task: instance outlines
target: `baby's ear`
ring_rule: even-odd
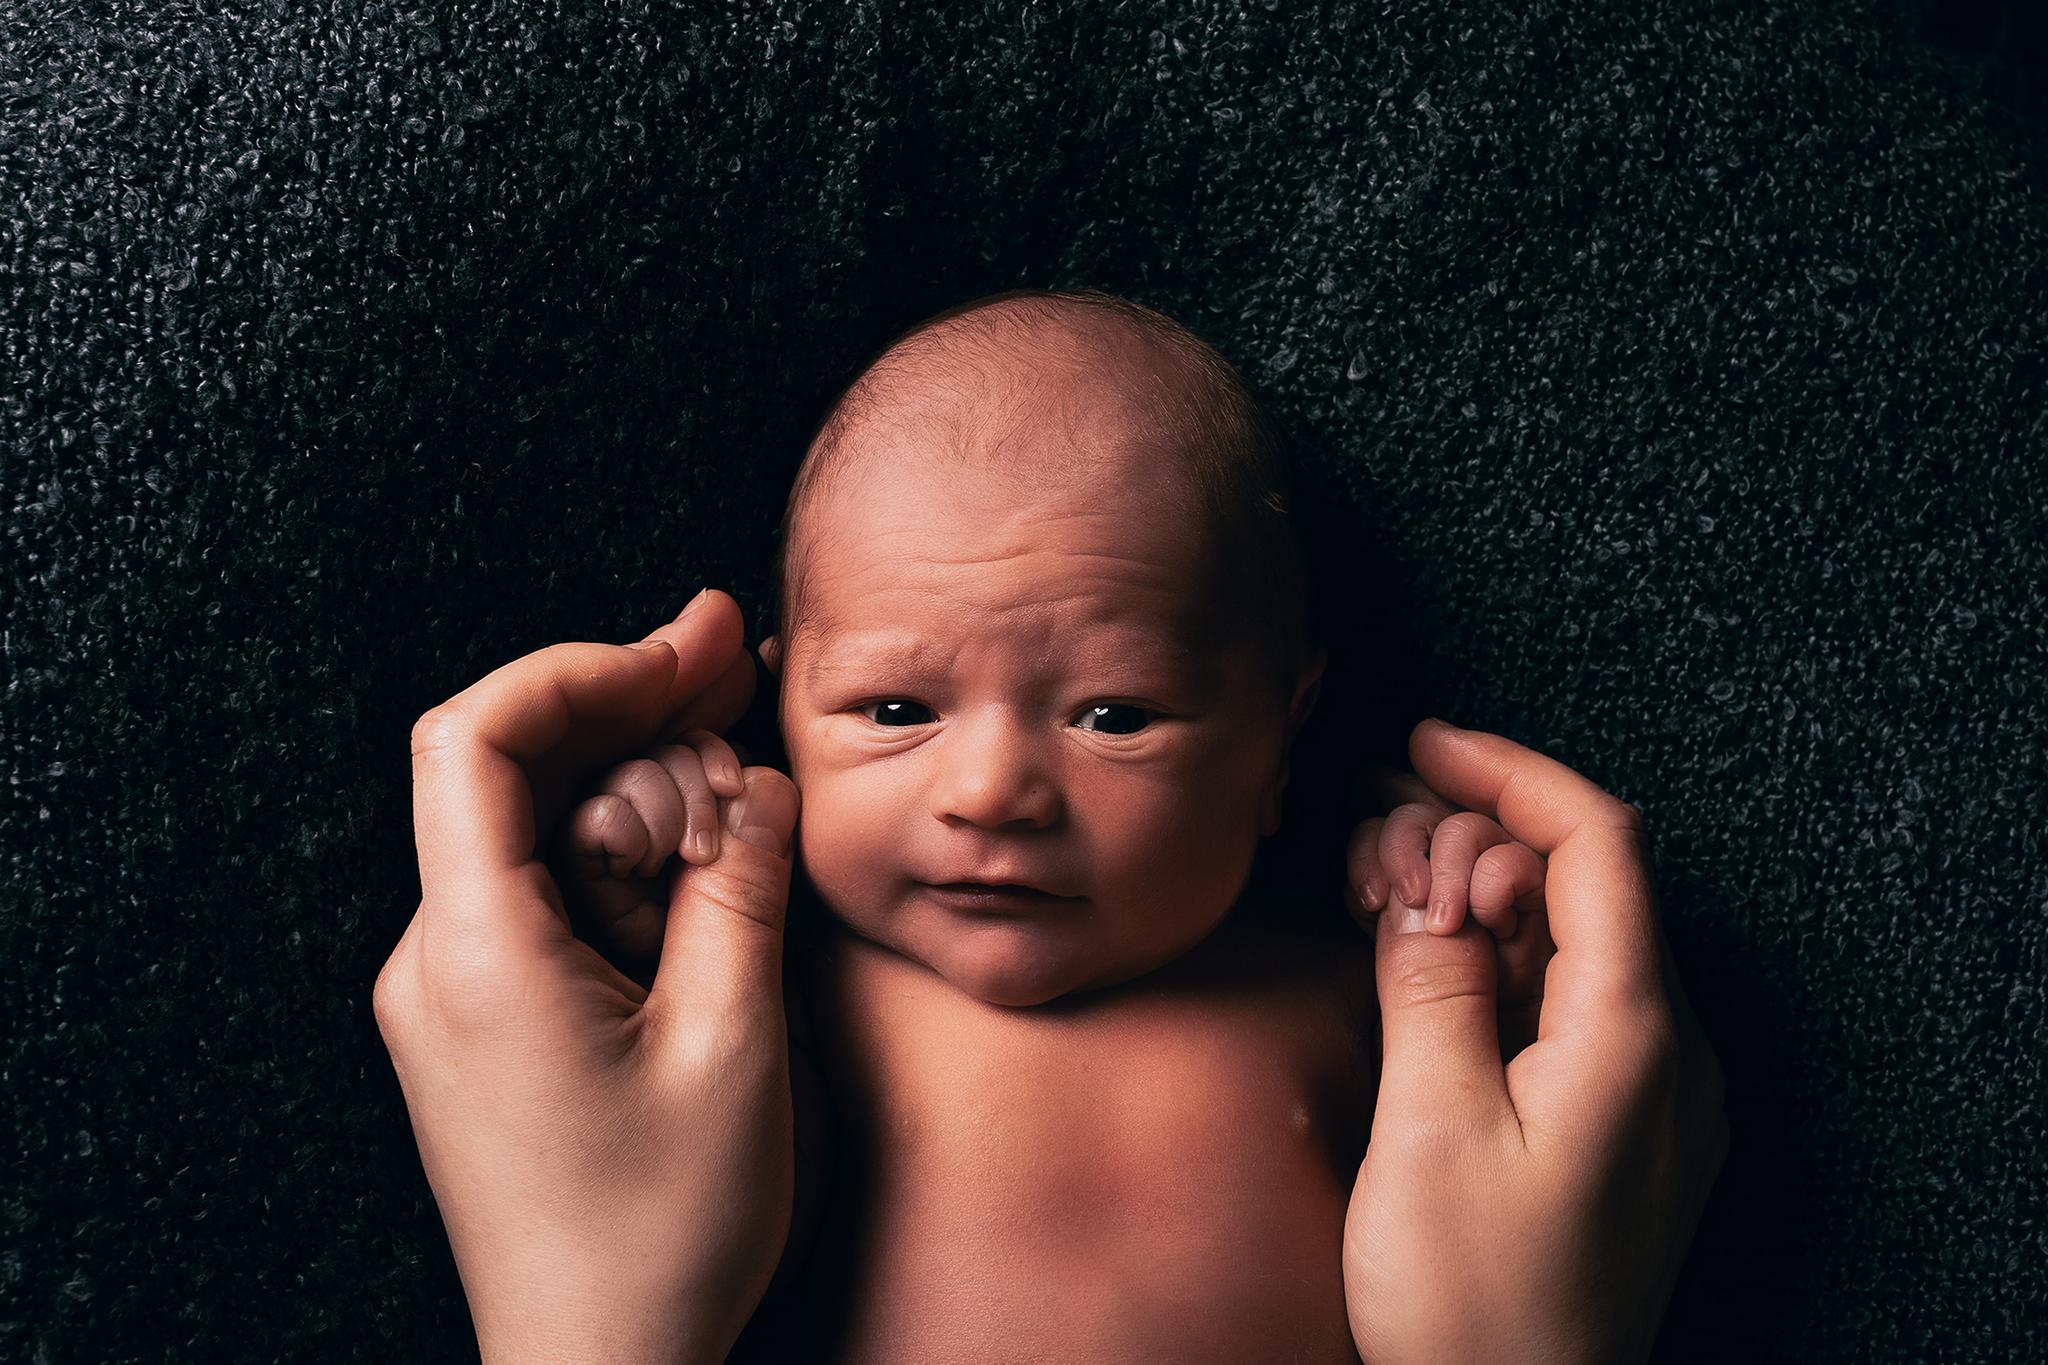
[[[1319,698],[1321,684],[1327,661],[1327,649],[1318,644],[1308,665],[1299,677],[1291,704],[1287,738],[1290,745],[1312,712]]]
[[[778,637],[771,635],[762,640],[757,651],[764,667],[779,679],[780,671],[780,643]]]

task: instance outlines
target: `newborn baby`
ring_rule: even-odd
[[[1278,829],[1290,744],[1314,705],[1325,659],[1307,620],[1303,562],[1285,516],[1286,472],[1279,445],[1230,366],[1176,323],[1108,295],[1023,291],[952,310],[901,339],[841,398],[798,475],[784,527],[779,628],[759,654],[779,686],[778,727],[802,802],[786,962],[799,1168],[795,1221],[763,1312],[800,1323],[803,1356],[866,1361],[1353,1361],[1339,1250],[1348,1198],[1367,1142],[1380,1062],[1370,940],[1342,912],[1251,877],[1261,839]],[[582,911],[618,918],[667,900],[632,876],[715,857],[716,802],[740,791],[732,749],[700,730],[648,763],[624,765],[571,817]]]

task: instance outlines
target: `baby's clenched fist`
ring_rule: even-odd
[[[693,729],[678,741],[612,767],[570,812],[555,840],[556,878],[579,929],[601,949],[612,949],[632,961],[649,962],[659,954],[668,901],[663,873],[675,857],[699,867],[717,860],[722,828],[730,802],[744,791],[740,756],[728,742],[708,730]]]
[[[1546,862],[1535,850],[1512,839],[1496,821],[1474,810],[1449,813],[1421,801],[1396,806],[1386,817],[1364,820],[1354,833],[1348,855],[1349,885],[1361,911],[1378,912],[1397,894],[1405,905],[1429,907],[1428,928],[1439,935],[1456,932],[1467,911],[1502,942],[1514,938],[1521,915],[1541,908]]]

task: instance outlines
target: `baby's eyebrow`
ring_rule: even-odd
[[[868,635],[821,638],[809,669],[813,681],[827,688],[864,686],[876,677],[944,670],[950,663],[949,651],[926,639]],[[1095,647],[1069,657],[1069,663],[1099,675],[1106,684],[1138,686],[1161,683],[1161,673],[1199,691],[1214,686],[1213,661],[1178,642],[1142,633],[1097,639]]]
[[[937,662],[941,653],[928,640],[908,639],[862,641],[857,637],[843,641],[828,637],[820,641],[811,670],[815,679],[828,684],[852,682],[889,670],[915,670],[928,663]]]

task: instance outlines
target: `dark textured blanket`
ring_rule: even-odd
[[[512,657],[562,639],[637,639],[707,582],[733,590],[759,629],[772,531],[791,470],[826,401],[894,331],[951,302],[1014,285],[1092,284],[1171,312],[1230,355],[1301,442],[1339,635],[1316,761],[1387,746],[1428,710],[1544,749],[1646,811],[1675,958],[1728,1070],[1733,1146],[1659,1345],[1666,1359],[2011,1360],[2042,1350],[2048,849],[2037,811],[2048,747],[2043,455],[2048,455],[2048,161],[2025,107],[1912,37],[1908,6],[1434,1],[1088,5],[466,1],[433,6],[14,0],[0,19],[0,457],[5,459],[0,734],[0,1088],[12,1121],[0,1174],[0,1357],[18,1361],[452,1359],[473,1351],[464,1299],[369,1003],[372,981],[416,905],[406,735],[417,715]]]

